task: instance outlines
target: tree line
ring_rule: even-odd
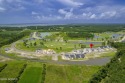
[[[0,47],[2,47],[2,46],[10,44],[24,37],[25,36],[29,35],[30,33],[30,31],[24,31],[20,33],[13,36],[8,39],[6,39],[6,38],[1,41],[0,43]]]
[[[101,69],[95,74],[94,74],[90,80],[90,83],[102,83],[100,82],[105,83],[124,83],[125,81],[124,77],[125,79],[125,73],[124,75],[125,71],[125,43],[116,43],[112,42],[111,45],[116,48],[117,48],[118,52],[116,54],[111,60],[109,63],[102,67],[102,69]]]

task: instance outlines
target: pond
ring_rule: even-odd
[[[72,41],[72,43],[77,44],[81,44],[79,43],[84,44],[91,44],[91,43],[95,45],[99,45],[103,43],[101,42],[90,42],[78,41]]]
[[[54,63],[59,64],[60,64],[67,65],[65,64],[72,65],[93,65],[91,66],[97,65],[101,66],[106,64],[110,62],[111,57],[104,57],[100,58],[97,58],[91,59],[84,61],[58,61]]]
[[[123,35],[117,34],[112,34],[112,36],[110,37],[115,38],[119,38]]]

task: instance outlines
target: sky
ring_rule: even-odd
[[[28,23],[48,23],[53,24],[64,23],[125,23],[125,0],[0,0],[0,24],[9,24]]]

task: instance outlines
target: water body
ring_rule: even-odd
[[[83,42],[83,44],[91,44],[91,43],[95,45],[99,45],[103,43],[101,42]]]
[[[101,58],[97,58],[91,59],[84,61],[58,61],[52,62],[56,64],[69,65],[89,65],[93,66],[97,65],[100,66],[105,65],[110,62],[111,57],[105,57]]]
[[[99,45],[103,43],[101,42],[90,42],[78,41],[72,41],[72,43],[77,44],[81,43],[82,44],[91,44],[91,43],[95,45]]]
[[[123,35],[118,34],[114,34],[110,37],[115,38],[119,38]]]
[[[100,36],[94,35],[94,39],[101,38]]]

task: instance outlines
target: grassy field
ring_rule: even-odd
[[[99,56],[104,57],[112,57],[117,53],[114,51],[107,51],[107,53],[103,53]]]
[[[27,67],[23,74],[22,75],[22,76],[19,81],[18,83],[40,83],[41,82],[42,68],[43,67]]]
[[[28,48],[25,46],[24,46],[22,42],[17,43],[16,46],[17,49],[22,49],[28,51],[36,51],[38,49],[52,49],[56,51],[57,52],[67,52],[72,51],[76,46],[76,49],[80,49],[81,47],[80,48],[79,44],[74,44],[73,41],[67,43],[63,42],[52,41],[44,42],[45,47],[41,47],[43,46],[39,44],[40,40],[36,40],[37,45],[35,46],[29,46],[29,48]],[[94,45],[94,47],[97,47],[102,45],[100,44],[96,44],[98,45]],[[86,47],[89,47],[89,44],[86,44]],[[33,43],[36,41],[29,41]],[[77,42],[79,41],[74,40],[74,43],[76,41]],[[60,49],[61,46],[62,49]]]
[[[23,66],[23,62],[17,62],[13,61],[15,62],[7,62],[8,65],[7,65],[5,69],[4,68],[2,72],[0,72],[0,78],[16,78],[17,77],[20,70]],[[0,83],[8,83],[13,80],[0,80]]]
[[[45,83],[88,83],[89,80],[93,74],[97,72],[100,68],[99,66],[71,66],[57,65],[48,65],[47,67],[47,71],[45,72],[47,72],[46,76]]]
[[[19,82],[17,83],[40,83],[41,81],[42,76],[41,78],[42,75],[42,63],[32,62],[27,62],[28,65],[24,72],[20,78]]]
[[[87,83],[93,74],[97,72],[101,67],[99,66],[84,66],[78,65],[80,66],[72,65],[58,65],[46,64],[47,66],[45,79],[45,83]],[[42,67],[43,63],[34,62],[26,61],[28,62],[24,61],[7,61],[9,62],[4,62],[2,63],[1,61],[0,66],[1,66],[6,63],[9,65],[1,72],[0,73],[0,78],[14,78],[19,75],[18,74],[20,70],[20,69],[24,66],[22,65],[26,63],[27,65],[26,69],[24,71],[21,76],[19,81],[17,82],[20,83],[40,83],[42,78]],[[6,81],[4,80],[5,81],[0,80],[0,83],[8,83],[7,79]]]
[[[87,54],[86,53],[86,58],[83,59],[85,60],[86,59],[98,57],[102,58],[100,57],[113,57],[115,55],[116,51],[112,50],[114,51],[110,50],[109,51],[101,52],[97,52],[99,53],[95,52]],[[95,56],[96,57],[94,57],[94,56]]]

